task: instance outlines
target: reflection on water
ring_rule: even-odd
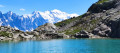
[[[120,40],[118,39],[61,39],[59,40],[55,40],[39,41],[22,41],[16,42],[12,41],[8,42],[10,41],[1,41],[0,44],[0,53],[119,53],[120,51],[119,47],[120,48],[119,44],[120,46]]]

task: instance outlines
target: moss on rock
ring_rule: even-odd
[[[1,31],[0,34],[0,36],[7,37],[11,37],[14,36],[10,33],[3,31]]]
[[[95,4],[101,4],[108,1],[109,0],[100,0]]]

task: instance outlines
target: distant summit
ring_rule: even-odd
[[[17,14],[10,11],[4,14],[3,15],[1,11],[0,14],[0,25],[3,26],[10,26],[16,29],[18,29],[24,31],[31,31],[39,26],[44,24],[47,23],[55,23],[69,18],[79,16],[76,14],[69,14],[65,12],[59,11],[61,10],[54,9],[54,10],[42,12],[38,11],[35,11],[31,14],[26,14],[21,16],[17,15],[15,15]]]

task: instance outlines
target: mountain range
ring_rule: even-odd
[[[59,11],[61,10],[54,9],[54,10],[42,12],[38,11],[35,11],[31,14],[26,14],[19,16],[21,15],[17,15],[17,14],[10,11],[6,13],[2,14],[4,13],[0,12],[0,26],[9,26],[14,28],[17,29],[24,31],[31,31],[38,27],[38,26],[42,25],[46,23],[54,23],[59,22],[63,20],[68,19],[72,17],[76,17],[79,15],[75,14],[69,14],[65,12]]]
[[[2,26],[0,28],[0,40],[6,40],[21,39],[19,40],[28,39],[34,39],[38,40],[45,39],[49,39],[68,38],[120,38],[120,0],[99,0],[99,1],[93,4],[88,10],[85,14],[78,16],[76,15],[78,14],[68,14],[64,12],[62,12],[58,10],[47,11],[45,12],[36,11],[31,14],[28,14],[20,16],[13,14],[15,13],[9,12],[6,14],[2,14],[1,12],[0,16],[2,17],[0,24],[1,22],[1,25],[4,25],[5,24],[9,26],[13,26],[14,28]],[[20,31],[23,27],[24,30],[31,30],[26,32]],[[17,28],[18,26],[20,30],[16,30],[13,28],[19,29]],[[42,25],[43,22],[47,24]],[[32,27],[37,27],[37,28],[35,29]],[[55,23],[56,24],[51,24],[51,23]],[[3,24],[3,20],[5,23]],[[9,20],[9,24],[7,23]],[[35,30],[32,31],[32,29],[33,29]],[[6,15],[7,17],[7,18],[5,17]],[[73,17],[76,16],[78,17]],[[11,23],[13,22],[14,24]],[[38,25],[40,25],[41,23],[41,26]],[[13,19],[14,17],[14,21]],[[70,18],[71,17],[73,18]],[[71,19],[68,19],[69,18]],[[67,20],[64,20],[65,19]],[[64,21],[61,21],[62,20]],[[48,22],[50,23],[47,23]],[[9,25],[10,24],[12,25]],[[38,27],[37,26],[40,26]]]

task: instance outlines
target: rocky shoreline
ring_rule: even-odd
[[[25,32],[18,30],[15,29],[10,27],[1,26],[0,29],[0,40],[39,40],[54,39],[58,39],[62,38],[62,39],[77,38],[101,38],[98,36],[94,36],[93,34],[89,34],[89,33],[85,31],[81,31],[80,33],[76,33],[76,35],[66,35],[63,33],[59,33],[57,32],[57,28],[54,24],[48,23],[46,24],[41,26],[37,28],[33,31],[29,32]]]
[[[99,36],[94,36],[94,35],[89,33],[86,31],[82,31],[78,33],[75,34],[77,35],[66,35],[63,33],[58,33],[57,31],[57,27],[53,24],[49,23],[45,23],[47,24],[41,26],[37,28],[33,31],[29,32],[25,32],[18,30],[15,29],[10,27],[1,26],[0,29],[0,40],[40,40],[55,39],[63,39],[78,38],[104,38]]]
[[[46,24],[41,26],[37,28],[33,31],[29,32],[25,32],[18,30],[15,29],[10,27],[1,26],[0,29],[0,40],[28,40],[26,39],[31,40],[37,40],[48,39],[52,39],[65,38],[69,38],[69,36],[61,33],[57,33],[56,30],[57,29],[55,25],[50,23],[48,23]]]

